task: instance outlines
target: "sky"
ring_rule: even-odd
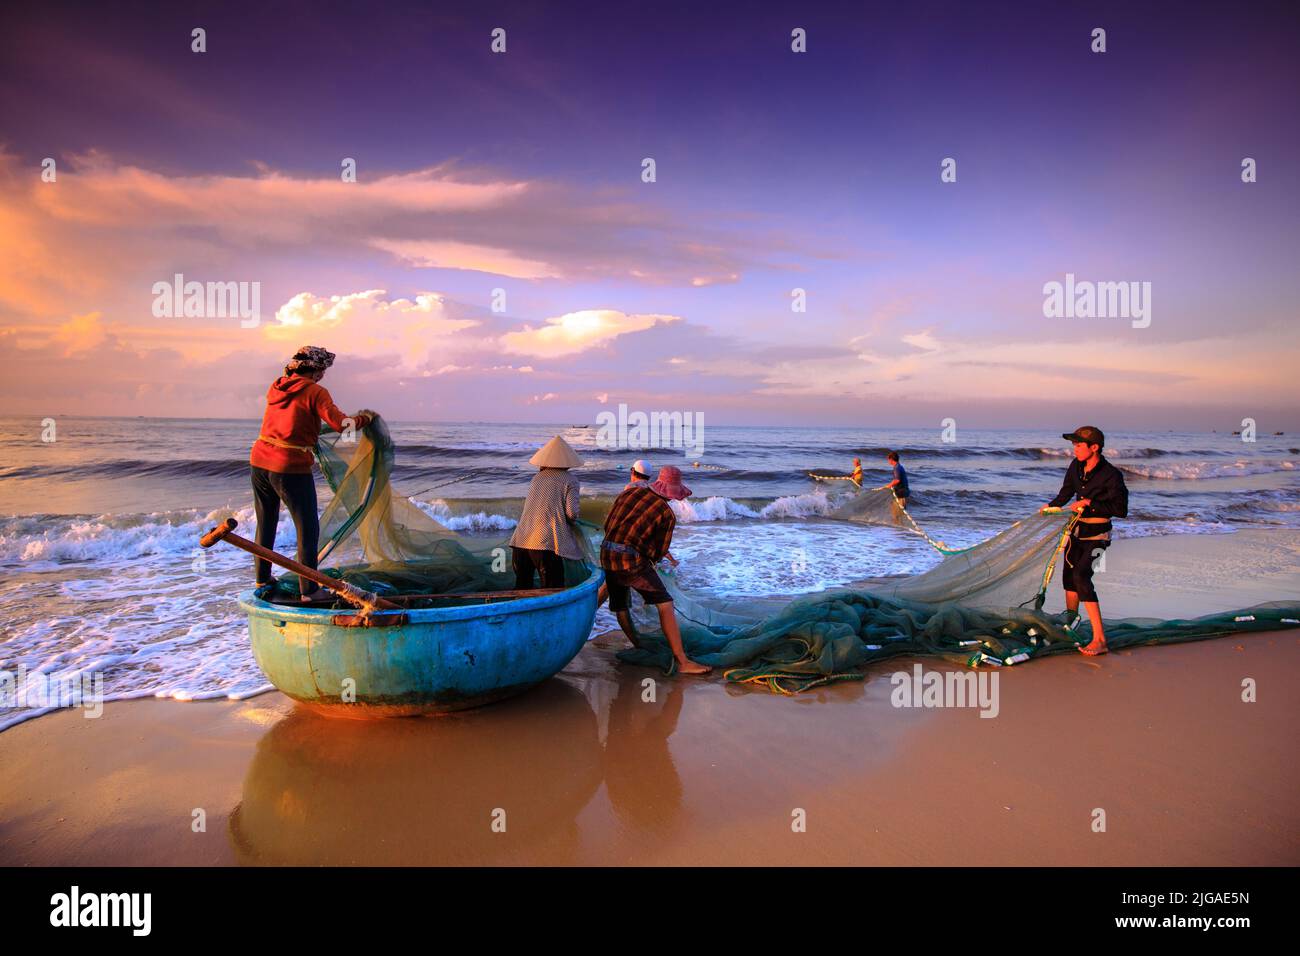
[[[343,409],[373,408],[396,420],[591,422],[605,409],[702,412],[712,424],[915,426],[1034,427],[1093,422],[1109,429],[1233,429],[1249,416],[1265,431],[1298,428],[1300,155],[1298,13],[1288,4],[624,3],[541,5],[529,3],[38,5],[0,12],[0,414],[259,417],[267,387],[298,345],[322,345],[339,354],[324,382]],[[1046,316],[1044,285],[1065,278],[1149,287],[1150,318]],[[157,315],[155,283],[257,283],[258,323],[227,315]],[[1256,182],[1242,182],[1243,159],[1255,160]],[[1093,52],[1093,29],[1105,29],[1106,52]],[[943,160],[955,159],[956,181],[942,181]],[[205,30],[206,51],[193,51],[193,28]],[[505,30],[505,52],[492,51],[494,29]],[[791,49],[796,27],[806,35],[806,53]]]

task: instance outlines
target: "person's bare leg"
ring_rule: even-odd
[[[1108,649],[1105,638],[1099,605],[1097,601],[1084,602],[1084,606],[1091,624],[1093,637],[1089,645],[1079,648],[1084,655],[1095,656],[1107,653]]]
[[[621,628],[634,647],[641,648],[639,636],[629,610],[615,611],[616,618]]]
[[[673,602],[670,601],[657,605],[662,630],[667,638],[680,671],[684,674],[705,674],[710,672],[713,668],[691,660],[686,656],[680,632],[675,617]]]

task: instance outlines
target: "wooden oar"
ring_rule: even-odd
[[[402,610],[400,606],[375,594],[327,576],[296,561],[283,556],[254,542],[232,533],[239,523],[233,518],[228,518],[223,524],[215,527],[201,537],[200,545],[206,549],[223,540],[254,555],[295,573],[327,589],[352,604],[367,612],[379,609]]]

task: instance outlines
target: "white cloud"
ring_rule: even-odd
[[[630,314],[608,309],[578,311],[547,319],[545,325],[537,328],[528,325],[521,331],[507,333],[501,337],[501,342],[506,351],[517,354],[551,357],[570,355],[607,343],[621,335],[647,330],[657,324],[681,321],[679,316],[648,314]]]
[[[274,341],[322,345],[332,351],[365,357],[385,357],[393,360],[395,370],[415,371],[464,346],[453,338],[454,334],[478,326],[480,321],[458,315],[462,307],[435,293],[420,293],[413,299],[385,299],[385,290],[367,290],[362,292],[325,297],[306,292],[298,293],[276,311],[275,323],[262,327],[265,337]],[[450,368],[445,362],[439,373]]]
[[[941,347],[940,343],[931,330],[927,329],[920,332],[904,335],[900,338],[904,343],[923,351],[938,351]]]

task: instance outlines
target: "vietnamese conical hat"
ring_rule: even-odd
[[[574,468],[583,465],[583,460],[562,437],[557,435],[547,443],[529,459],[529,463],[537,467]]]

